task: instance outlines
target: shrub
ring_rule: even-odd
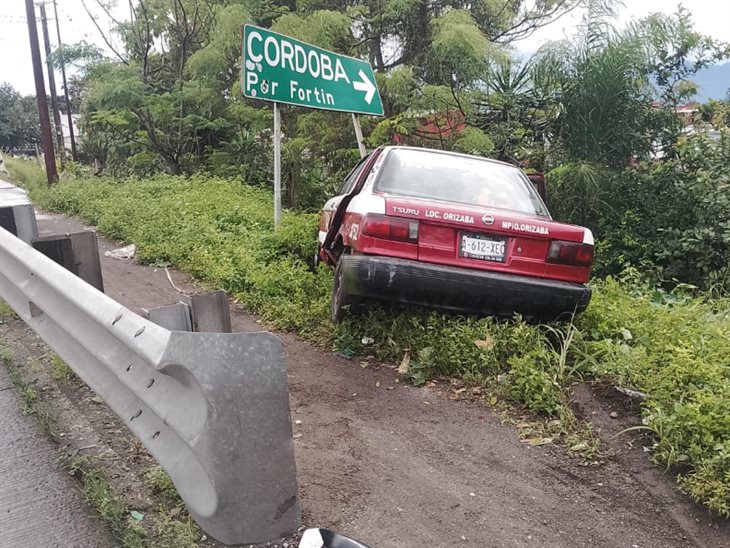
[[[547,178],[551,209],[556,218],[589,226],[595,233],[597,244],[597,275],[619,274],[628,266],[636,267],[671,285],[685,283],[727,294],[730,290],[730,174],[727,168],[730,163],[730,129],[722,129],[720,141],[714,141],[702,132],[685,138],[677,146],[677,156],[656,162],[649,162],[615,173],[585,164],[568,164],[549,172]]]

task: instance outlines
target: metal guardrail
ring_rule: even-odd
[[[227,293],[221,289],[217,291],[189,296],[185,295],[178,303],[152,309],[142,309],[143,317],[167,329],[178,331],[185,331],[230,333],[232,329]]]
[[[15,234],[24,241],[29,243],[38,238],[38,233],[34,209],[32,204],[26,191],[0,179],[0,228],[4,228]]]
[[[168,473],[193,517],[208,534],[225,543],[256,543],[280,538],[296,530],[300,519],[285,362],[282,343],[270,333],[198,333],[170,331],[141,318],[0,227],[0,296],[114,411]]]

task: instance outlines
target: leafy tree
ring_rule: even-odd
[[[560,112],[555,120],[549,161],[561,165],[547,174],[552,213],[558,218],[592,227],[597,238],[600,274],[616,274],[630,266],[654,273],[659,281],[672,285],[682,281],[706,288],[714,285],[727,292],[730,233],[728,221],[730,194],[724,167],[728,161],[728,134],[724,127],[726,112],[720,103],[704,106],[699,113],[719,132],[719,140],[710,138],[700,122],[687,132],[674,108],[692,94],[689,78],[699,66],[724,56],[727,48],[694,32],[688,12],[681,10],[672,17],[651,16],[620,33],[613,31],[606,19],[594,14],[584,27],[582,35],[574,44],[556,44],[540,53],[539,63],[548,63]],[[662,102],[660,108],[652,107],[652,99],[658,95]],[[655,155],[658,142],[663,154]]]
[[[710,99],[706,104],[700,105],[700,114],[702,122],[709,124],[711,128],[718,129],[725,127],[730,127],[730,101],[718,101]]]
[[[543,69],[553,71],[552,78],[545,83],[560,101],[560,114],[556,119],[553,131],[556,139],[554,152],[555,160],[586,161],[617,168],[623,167],[635,156],[643,157],[648,153],[651,142],[646,133],[650,120],[652,95],[647,75],[647,66],[641,41],[634,32],[618,33],[610,25],[611,11],[589,11],[584,21],[581,34],[578,39],[549,45],[538,53],[538,63],[543,64]]]
[[[649,72],[655,79],[661,102],[665,105],[674,107],[690,99],[697,92],[697,87],[691,82],[690,78],[700,70],[730,57],[730,44],[724,44],[713,38],[702,34],[694,29],[691,13],[684,7],[680,5],[676,14],[672,16],[658,13],[650,16],[640,22],[637,32],[641,35],[649,65]]]
[[[557,115],[557,100],[550,90],[546,92],[540,81],[541,76],[536,65],[531,62],[520,63],[507,58],[491,66],[485,84],[485,91],[476,95],[474,102],[475,110],[470,122],[488,134],[494,142],[494,156],[501,160],[516,163],[526,163],[533,167],[542,168],[544,161],[544,154],[549,137],[550,125]]]
[[[85,130],[94,134],[99,147],[107,147],[102,154],[118,171],[125,166],[138,166],[145,172],[163,168],[172,173],[190,172],[195,170],[204,151],[226,139],[232,129],[225,96],[226,88],[234,78],[225,62],[231,55],[231,18],[247,20],[246,12],[238,6],[222,6],[200,0],[138,0],[129,22],[119,24],[117,29],[124,43],[124,52],[117,51],[119,62],[107,62],[91,71],[89,95],[84,108]],[[219,46],[212,54],[210,48],[203,52],[210,43]]]
[[[40,126],[35,96],[23,96],[8,83],[2,83],[0,87],[0,150],[26,149],[31,148],[40,142]]]
[[[83,108],[84,128],[90,137],[85,148],[119,174],[133,167],[138,173],[164,169],[172,173],[189,172],[202,168],[255,175],[260,182],[269,178],[259,158],[269,153],[269,135],[263,132],[269,106],[259,101],[243,101],[238,88],[240,53],[240,24],[251,21],[331,50],[370,58],[383,77],[393,82],[386,101],[387,115],[406,120],[405,111],[417,114],[431,113],[435,121],[452,118],[454,112],[471,113],[471,94],[484,76],[489,59],[498,59],[511,38],[529,33],[575,6],[579,0],[543,0],[537,3],[509,0],[479,0],[476,4],[453,0],[350,2],[231,0],[138,0],[132,4],[129,21],[115,21],[102,0],[92,0],[106,10],[115,32],[103,37],[117,58],[88,70],[87,96]],[[340,177],[342,156],[351,158],[356,147],[349,117],[329,113],[305,114],[299,109],[283,108],[286,195],[290,205],[300,205],[300,198],[311,194],[305,187],[324,188],[333,184],[322,179]],[[472,128],[463,139],[464,150],[491,151],[491,141],[480,128]],[[94,53],[80,43],[66,52],[69,58],[88,60]],[[458,138],[439,135],[433,143],[449,148]],[[257,164],[255,170],[236,169],[236,162]],[[366,132],[378,122],[362,120]],[[400,74],[402,83],[411,89],[395,85]],[[313,119],[326,126],[314,129]],[[418,138],[428,142],[431,136],[421,134]]]
[[[373,65],[381,72],[400,66],[413,66],[419,71],[426,70],[435,62],[439,64],[439,56],[434,57],[435,52],[444,46],[445,33],[452,33],[448,41],[474,45],[483,40],[497,44],[506,44],[517,38],[525,37],[582,3],[578,0],[542,0],[538,2],[527,2],[523,0],[480,0],[466,2],[462,0],[367,0],[363,3],[347,1],[336,4],[340,11],[349,12],[354,19],[355,36]],[[315,0],[307,4],[313,9],[331,8],[332,4]],[[458,35],[460,30],[465,32],[463,36]]]
[[[647,69],[657,88],[661,109],[657,111],[657,126],[661,128],[658,137],[664,154],[674,155],[676,151],[674,145],[682,134],[685,123],[676,113],[677,106],[690,100],[697,93],[697,86],[690,79],[701,69],[730,57],[730,44],[724,44],[695,30],[690,12],[681,5],[675,15],[654,14],[640,22],[636,30],[644,46],[647,63]]]

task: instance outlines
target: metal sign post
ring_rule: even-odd
[[[274,145],[275,227],[279,225],[281,192],[280,185],[280,120],[279,103],[283,103],[310,108],[353,113],[353,122],[361,156],[366,154],[359,122],[354,113],[383,116],[383,107],[372,68],[368,62],[332,52],[266,29],[246,24],[243,29],[243,46],[242,88],[244,97],[274,102]]]
[[[281,122],[279,104],[275,101],[273,106],[274,114],[274,191],[274,225],[275,229],[279,229],[281,214]]]
[[[355,133],[361,158],[364,158],[367,154],[363,138],[363,136],[359,120],[356,115],[357,114],[352,113],[352,117],[354,129]]]

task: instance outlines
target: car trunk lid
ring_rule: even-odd
[[[545,277],[580,282],[587,281],[591,267],[549,263],[548,258],[553,242],[573,242],[577,245],[585,244],[586,232],[584,228],[557,222],[542,217],[526,216],[506,210],[461,204],[452,204],[412,198],[386,196],[386,215],[419,220],[418,239],[418,257],[419,261],[484,270],[490,270],[537,277]]]

